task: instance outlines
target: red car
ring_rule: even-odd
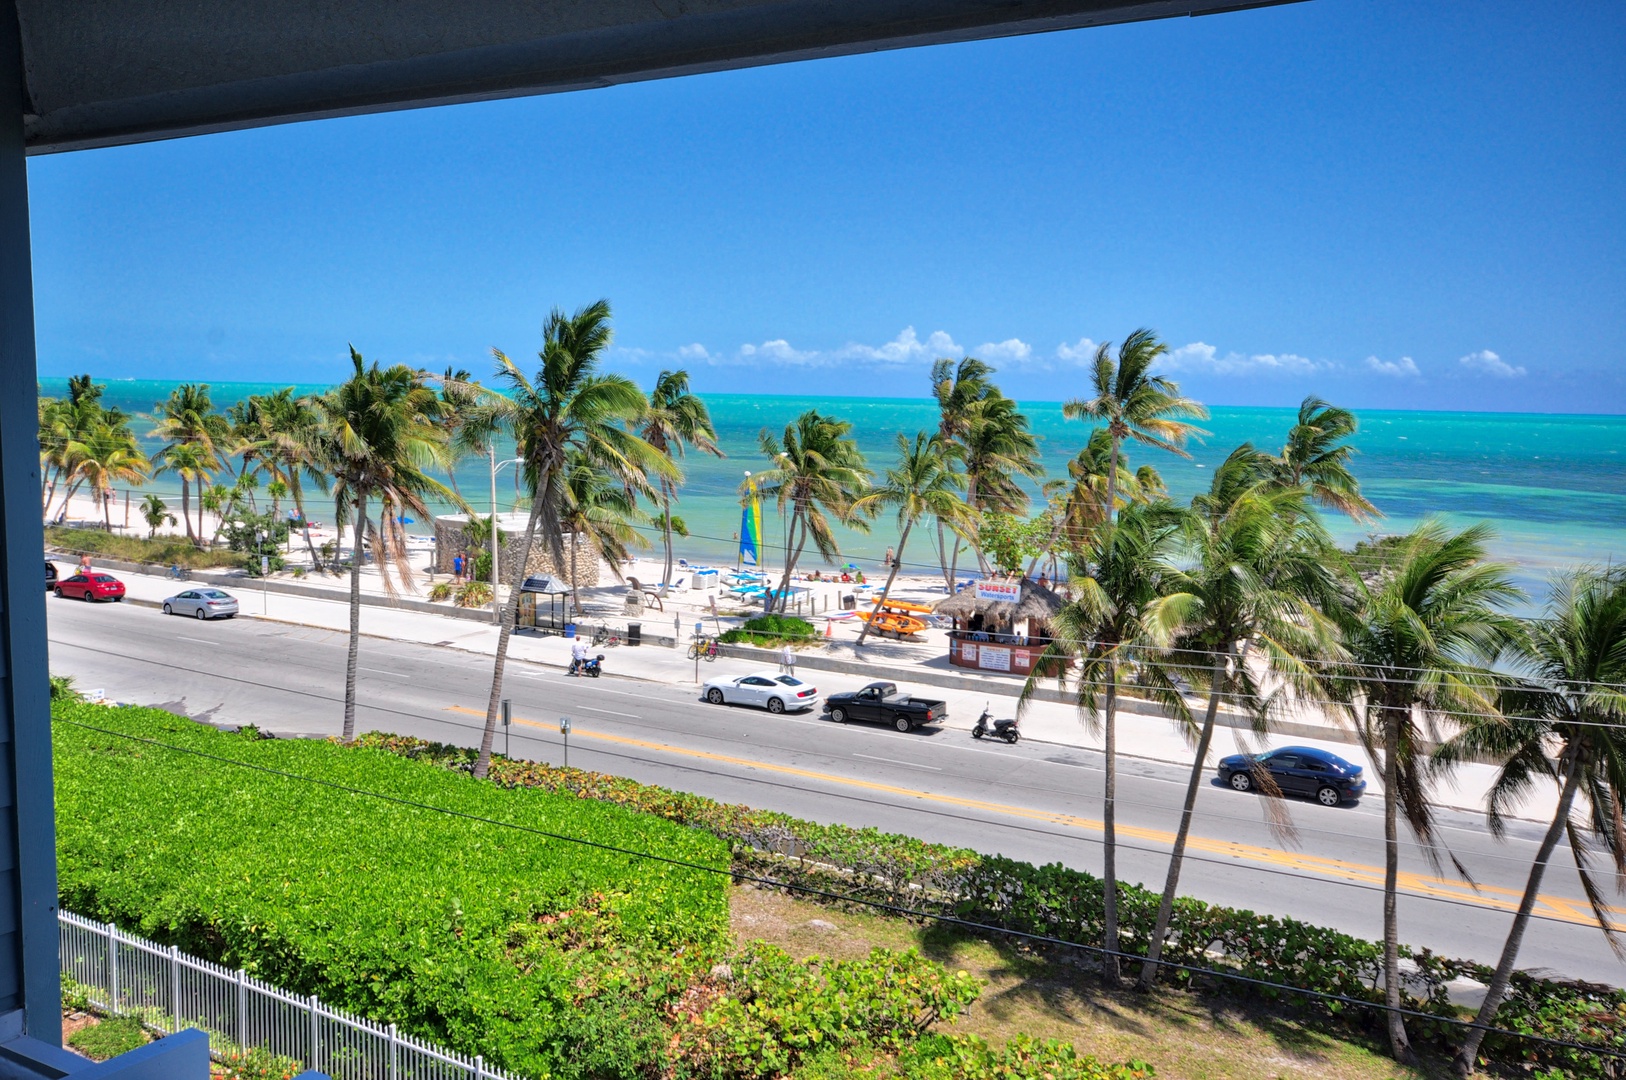
[[[109,574],[92,572],[88,574],[78,573],[58,581],[53,590],[56,597],[75,596],[83,601],[102,600],[121,601],[125,594],[125,585]]]

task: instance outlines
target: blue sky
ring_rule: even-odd
[[[1168,373],[1210,404],[1294,405],[1308,391],[1357,407],[1626,413],[1626,3],[1317,1],[1255,11],[787,65],[581,93],[304,124],[30,160],[40,368],[45,375],[321,382],[341,376],[348,343],[381,360],[489,371],[489,348],[533,356],[546,310],[608,296],[617,314],[616,367],[647,381],[662,367],[686,366],[700,390],[894,396],[923,394],[932,358],[969,351],[993,361],[1013,396],[1051,401],[1084,393],[1083,356],[1145,324],[1172,347]]]

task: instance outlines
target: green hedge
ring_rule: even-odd
[[[642,957],[719,953],[727,943],[727,878],[353,794],[58,723],[53,725],[58,803],[59,885],[62,905],[323,1000],[487,1058],[532,1077],[557,1072],[577,1041],[583,981],[641,967]],[[156,710],[65,704],[55,716],[427,804],[716,867],[727,867],[727,849],[713,837],[614,806],[529,790],[503,790],[377,752],[354,752],[324,741],[244,739]]]
[[[956,917],[1012,931],[1096,946],[1103,940],[1102,888],[1098,877],[1057,864],[1042,866],[874,830],[818,823],[600,774],[497,758],[490,775],[498,785],[536,788],[622,805],[710,831],[733,846],[735,869],[799,886]],[[1302,921],[1239,910],[1183,897],[1176,904],[1164,958],[1168,962],[1218,968],[1254,978],[1380,1004],[1381,945]],[[1626,990],[1519,974],[1498,1014],[1498,1025],[1511,1030],[1626,1052]],[[1495,1035],[1486,1038],[1482,1056],[1564,1076],[1614,1078],[1621,1076],[1619,1060]],[[1488,983],[1490,967],[1402,947],[1417,966],[1421,992],[1406,1005],[1443,1018],[1461,1016],[1448,1000],[1445,985],[1461,974]],[[1376,1015],[1367,1010],[1205,976],[1165,971],[1169,978],[1210,991],[1258,995],[1368,1028]],[[1119,916],[1124,952],[1144,953],[1159,903],[1159,894],[1138,885],[1120,885]],[[473,750],[376,732],[362,738],[365,745],[460,770],[468,768]],[[1454,1025],[1409,1020],[1414,1037],[1448,1045],[1461,1031]]]

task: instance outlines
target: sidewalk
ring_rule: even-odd
[[[858,628],[841,625],[830,644],[798,653],[798,673],[827,693],[855,689],[874,679],[896,681],[903,690],[945,699],[949,706],[948,730],[967,733],[986,704],[998,716],[1013,716],[1022,680],[948,668],[942,631],[931,631],[923,644],[870,640],[861,654],[854,647]],[[128,602],[153,607],[190,585],[215,585],[231,592],[240,602],[242,616],[348,633],[348,577],[331,576],[297,581],[283,577],[263,583],[236,572],[196,571],[186,583],[104,562],[126,585]],[[419,592],[387,597],[376,569],[363,568],[362,635],[494,656],[498,632],[489,610],[470,611],[425,601],[422,575]],[[777,653],[728,645],[717,661],[696,663],[671,642],[672,606],[665,613],[650,611],[643,620],[644,645],[602,649],[608,673],[683,687],[717,677],[734,677],[777,665]],[[1216,731],[1208,765],[1239,750],[1291,744],[1321,747],[1364,767],[1370,800],[1381,794],[1381,776],[1346,729],[1308,715],[1290,731],[1260,739],[1224,726]],[[1190,767],[1193,751],[1174,723],[1140,702],[1128,702],[1118,716],[1118,745],[1122,755]],[[1100,751],[1101,737],[1091,734],[1068,699],[1052,682],[1031,702],[1022,718],[1023,740]],[[1434,789],[1437,805],[1479,812],[1496,771],[1490,765],[1468,764]],[[569,641],[522,630],[511,636],[510,658],[515,661],[563,668],[569,663]],[[604,624],[625,629],[626,619],[613,617],[625,589],[607,585],[584,597],[585,629]],[[1557,793],[1541,786],[1518,808],[1518,816],[1547,821],[1556,808]],[[694,611],[682,606],[676,613],[692,634]],[[707,633],[715,630],[709,610],[705,616]],[[740,620],[722,616],[722,627]]]

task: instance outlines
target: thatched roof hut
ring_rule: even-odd
[[[980,614],[985,621],[1012,624],[1021,619],[1032,619],[1046,624],[1066,602],[1059,594],[1028,579],[1020,581],[1020,596],[1015,602],[979,596],[976,583],[969,585],[952,595],[933,604],[934,613],[964,622]]]

